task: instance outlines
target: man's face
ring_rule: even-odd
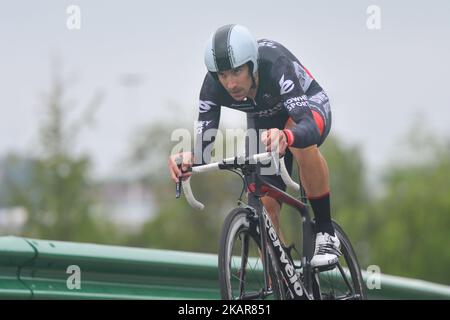
[[[250,90],[252,86],[252,81],[251,77],[249,73],[249,68],[247,64],[241,66],[227,71],[218,72],[218,78],[220,82],[234,100],[241,101],[247,97]]]

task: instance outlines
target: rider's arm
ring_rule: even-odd
[[[274,63],[272,70],[272,74],[273,80],[276,84],[282,98],[284,105],[290,116],[296,124],[293,128],[283,130],[285,133],[288,141],[288,145],[299,148],[304,148],[311,145],[319,143],[320,137],[320,132],[316,124],[308,103],[307,97],[301,86],[293,65],[293,63],[283,56]]]
[[[208,74],[204,80],[200,94],[199,105],[199,113],[195,128],[195,133],[196,139],[193,151],[194,157],[194,165],[201,165],[210,162],[211,154],[220,120],[220,112],[221,108],[218,97],[215,80]]]

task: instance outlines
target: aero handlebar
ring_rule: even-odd
[[[219,170],[224,168],[224,165],[229,165],[241,163],[241,164],[245,163],[247,159],[243,157],[233,157],[224,159],[220,162],[218,162],[197,166],[191,168],[193,175],[201,173]],[[184,193],[188,202],[194,209],[203,210],[205,206],[194,197],[190,184],[190,176],[189,178],[181,182],[183,187]],[[296,190],[300,190],[300,186],[295,182],[291,178],[287,170],[284,162],[284,158],[281,158],[279,168],[282,179],[287,186],[292,188]],[[255,154],[249,158],[255,162],[253,163],[260,162],[264,163],[270,160],[277,162],[277,160],[272,152],[264,152],[266,153]],[[276,166],[277,170],[278,168],[277,164]]]

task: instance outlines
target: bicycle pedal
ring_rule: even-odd
[[[320,272],[318,273],[328,271],[335,269],[337,267],[337,263],[334,263],[334,264],[317,267],[315,267],[312,269],[316,272]]]

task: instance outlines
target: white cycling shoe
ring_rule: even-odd
[[[327,233],[318,232],[316,236],[316,242],[315,249],[313,257],[310,262],[312,267],[320,267],[329,266],[334,264],[338,262],[338,259],[341,254],[340,249],[340,241],[336,236],[332,236]]]

